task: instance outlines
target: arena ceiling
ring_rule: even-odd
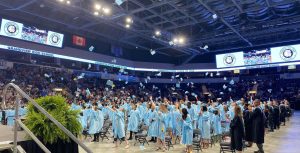
[[[181,63],[187,63],[196,57],[200,57],[204,54],[212,52],[218,52],[242,50],[245,48],[253,48],[263,46],[272,46],[282,43],[291,43],[298,42],[300,38],[300,0],[128,0],[117,6],[114,0],[70,0],[70,5],[63,4],[55,0],[1,0],[0,3],[1,14],[17,18],[25,19],[29,22],[40,23],[66,31],[80,33],[97,38],[101,38],[126,45],[137,47],[149,51],[152,49],[161,54],[174,58],[183,56],[188,57]],[[111,15],[97,16],[93,15],[93,8],[95,3],[101,3],[111,8]],[[170,41],[177,36],[183,36],[187,39],[184,45],[170,45]],[[134,21],[130,28],[124,27],[124,21],[129,15]],[[156,30],[161,30],[161,36],[153,36]],[[206,45],[209,49],[204,49]]]

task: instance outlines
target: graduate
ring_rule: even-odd
[[[187,153],[191,153],[192,151],[193,135],[193,131],[192,120],[189,114],[188,113],[187,109],[183,108],[182,111],[182,139],[181,143],[185,145],[186,145],[186,151]]]
[[[220,114],[218,110],[215,110],[214,113],[213,117],[213,121],[211,122],[213,122],[213,126],[214,136],[221,136],[222,133],[221,120]]]
[[[13,108],[9,108],[11,109],[5,111],[6,115],[5,116],[7,120],[7,125],[10,126],[14,126],[15,111]]]
[[[196,123],[194,117],[195,119],[195,111],[193,107],[192,106],[191,102],[188,102],[187,105],[187,110],[189,114],[189,116],[190,116],[192,120],[192,124],[194,129],[196,128]]]
[[[103,114],[98,108],[97,103],[94,103],[93,105],[93,109],[90,115],[90,125],[88,133],[91,135],[94,135],[94,139],[93,142],[99,142],[99,133],[103,126],[104,122],[104,118]]]
[[[182,122],[181,118],[182,118],[180,110],[180,104],[177,102],[176,101],[174,108],[171,112],[170,115],[171,113],[171,118],[172,130],[172,134],[179,138],[179,140],[181,136]]]
[[[157,146],[158,146],[156,150],[156,151],[161,150],[164,152],[166,148],[165,143],[166,126],[167,118],[167,106],[164,104],[160,104],[158,115],[158,122],[157,120],[158,124],[158,129]]]
[[[134,132],[136,134],[138,132],[138,128],[140,121],[140,117],[141,119],[139,111],[135,108],[137,108],[137,105],[133,104],[132,107],[132,108],[128,115],[129,115],[128,127],[127,130],[130,131],[130,136],[128,140],[132,140],[132,136]]]
[[[158,114],[156,110],[156,107],[154,103],[152,103],[151,106],[151,110],[149,112],[149,127],[148,136],[152,137],[151,138],[150,142],[154,142],[155,144],[156,140],[156,139],[158,135],[158,119],[157,121],[158,117]]]
[[[112,124],[113,132],[115,147],[118,147],[118,143],[117,140],[119,139],[121,141],[125,141],[126,143],[125,149],[127,149],[129,148],[129,144],[127,140],[125,138],[125,131],[124,116],[123,109],[119,109],[118,105],[113,105],[112,108],[108,107],[111,111],[112,119]]]
[[[211,139],[211,135],[210,131],[211,127],[210,119],[210,115],[208,111],[206,106],[203,106],[203,111],[201,115],[202,115],[202,137],[204,140],[204,148],[208,148],[209,146],[209,140]]]

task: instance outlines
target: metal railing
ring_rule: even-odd
[[[5,103],[6,97],[6,93],[8,88],[11,87],[15,89],[22,97],[26,99],[30,102],[42,113],[56,125],[57,125],[59,129],[60,129],[66,134],[75,142],[80,146],[88,153],[92,153],[92,151],[85,145],[81,142],[68,130],[59,122],[54,118],[44,109],[39,105],[22,90],[18,86],[13,83],[10,83],[6,85],[3,91],[2,108],[5,109],[6,107],[6,101]],[[18,129],[18,125],[23,128],[26,133],[36,142],[43,151],[47,153],[51,153],[35,135],[22,123],[19,117],[19,105],[20,101],[18,95],[16,99],[15,112],[15,116],[14,135],[14,148],[13,146],[14,153],[17,153],[17,143]]]

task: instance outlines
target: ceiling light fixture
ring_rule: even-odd
[[[99,4],[95,4],[95,6],[94,6],[96,10],[100,10],[102,6]]]
[[[110,8],[104,7],[103,9],[103,13],[107,15],[110,14],[111,11]]]
[[[68,6],[71,2],[69,0],[65,2],[68,4]]]
[[[133,21],[131,17],[127,17],[126,19],[126,23],[133,23]]]
[[[160,30],[156,30],[155,33],[156,36],[161,36],[161,31]]]
[[[213,14],[212,17],[213,19],[217,19],[218,18],[217,14]]]
[[[94,15],[98,16],[99,14],[100,13],[96,11],[95,10]]]
[[[126,28],[130,28],[130,24],[126,24],[125,26]]]

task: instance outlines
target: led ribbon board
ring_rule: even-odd
[[[26,25],[22,23],[17,22],[5,19],[2,19],[1,26],[0,35],[12,38],[19,39],[23,40],[37,43],[61,48],[63,44],[63,41],[64,35],[56,32],[44,30],[39,29],[33,26]]]
[[[246,69],[249,68],[244,66],[229,68],[206,69],[159,69],[141,68],[137,68],[114,64],[98,61],[92,60],[69,56],[57,54],[34,50],[11,46],[0,44],[0,49],[3,49],[12,51],[25,53],[51,57],[69,60],[77,61],[81,62],[94,64],[112,67],[130,70],[135,71],[139,71],[158,72],[174,72],[178,73],[193,72],[215,72],[226,71]],[[300,63],[300,62],[291,62],[287,63],[278,63],[265,65],[261,65],[261,67],[259,68],[268,67],[282,66],[295,65],[299,65]],[[258,67],[253,67],[256,68]]]

